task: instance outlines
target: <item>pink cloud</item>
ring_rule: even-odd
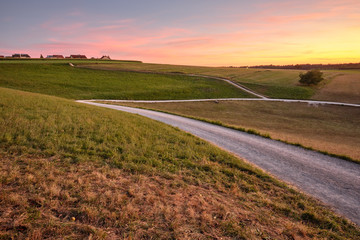
[[[335,16],[336,14],[332,12],[326,12],[324,13],[311,13],[295,15],[281,16],[270,16],[265,18],[265,21],[267,21],[267,23],[275,24],[282,23],[289,23],[301,21],[310,20],[318,20],[327,18]]]
[[[264,16],[260,19],[266,20],[268,24],[292,24],[295,22],[307,22],[319,20],[323,21],[328,20],[328,21],[333,20],[338,17],[343,20],[354,14],[359,16],[360,1],[356,0],[333,0],[311,1],[307,2],[301,1],[292,1],[272,3],[263,3],[257,6],[262,10],[256,14],[253,14],[253,16]]]
[[[214,65],[222,59],[226,63],[231,62],[234,66],[236,61],[258,61],[263,58],[264,63],[270,63],[287,59],[291,59],[289,52],[294,56],[301,56],[315,54],[314,49],[316,42],[324,39],[328,42],[335,41],[331,37],[336,29],[345,29],[344,21],[353,22],[347,27],[353,29],[359,26],[354,19],[360,19],[358,12],[340,1],[330,0],[316,1],[308,5],[299,1],[289,1],[278,4],[273,3],[266,9],[259,7],[253,12],[246,15],[234,16],[233,21],[225,22],[212,22],[204,24],[200,27],[196,26],[176,25],[179,27],[172,27],[165,24],[161,26],[154,24],[142,23],[135,19],[125,19],[113,21],[107,20],[102,20],[84,23],[83,22],[65,23],[55,20],[48,21],[41,25],[46,37],[42,44],[32,45],[39,51],[45,54],[61,54],[66,55],[79,53],[97,57],[105,54],[117,59],[136,59],[151,62],[162,62],[182,64],[190,63],[204,65]],[[346,4],[354,1],[344,0]],[[327,6],[330,2],[334,5]]]

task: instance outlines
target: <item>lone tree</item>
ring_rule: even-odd
[[[317,70],[311,70],[305,73],[306,74],[301,73],[299,74],[300,80],[298,81],[302,84],[307,85],[316,85],[323,80],[325,79],[322,77],[323,73],[321,71]]]

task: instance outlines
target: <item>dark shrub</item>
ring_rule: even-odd
[[[300,80],[298,81],[302,84],[307,85],[316,85],[323,80],[325,79],[322,77],[323,73],[321,71],[317,70],[311,70],[305,73],[306,74],[301,73],[299,74]]]

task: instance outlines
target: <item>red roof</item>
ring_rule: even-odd
[[[82,59],[86,59],[88,58],[84,55],[70,55],[70,58],[77,58]]]

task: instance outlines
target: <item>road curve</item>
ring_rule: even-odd
[[[235,87],[240,89],[250,94],[260,98],[263,99],[268,99],[268,98],[251,90],[240,84],[232,82],[231,80],[225,78],[210,76],[206,75],[192,74],[186,74],[184,75],[190,76],[201,77],[213,79],[224,81]]]
[[[174,126],[199,137],[233,153],[238,156],[256,165],[262,169],[283,180],[297,187],[308,194],[317,198],[334,209],[338,213],[348,218],[360,226],[360,164],[355,163],[324,155],[323,154],[273,140],[268,139],[227,128],[195,120],[169,114],[147,110],[114,105],[96,103],[92,102],[79,100],[78,102],[137,114]]]

